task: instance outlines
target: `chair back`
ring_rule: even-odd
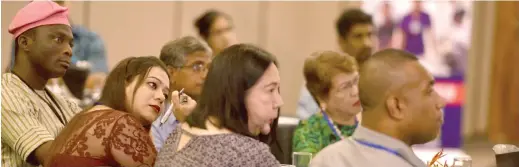
[[[281,164],[292,164],[292,146],[293,136],[295,129],[299,123],[299,119],[297,118],[289,117],[285,117],[281,116],[278,121],[278,126],[276,130],[276,134],[278,145],[279,143],[279,147],[280,148],[271,146],[271,150],[277,159]]]

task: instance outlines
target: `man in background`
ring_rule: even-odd
[[[171,85],[171,89],[179,91],[183,89],[185,94],[197,101],[201,93],[205,78],[207,74],[208,66],[211,62],[212,58],[212,51],[207,44],[203,41],[191,36],[187,36],[167,43],[162,47],[160,54],[160,59],[167,65],[170,76]],[[188,115],[190,114],[191,110],[175,109],[171,109],[174,110],[172,115],[163,115],[168,111],[162,111],[162,115],[152,124],[151,134],[157,151],[161,148],[169,135],[174,129],[179,122],[183,122]],[[168,117],[167,122],[161,123],[162,117]],[[169,108],[170,103],[166,103],[165,109]],[[178,97],[170,97],[174,99]]]
[[[359,97],[364,110],[361,124],[351,137],[324,148],[312,161],[310,167],[354,167],[359,166],[382,167],[388,166],[409,167],[425,167],[425,163],[417,157],[411,149],[411,145],[427,143],[438,136],[443,120],[441,109],[445,106],[446,102],[434,89],[434,78],[419,62],[417,57],[409,52],[393,49],[387,49],[376,53],[361,66],[359,84]]]
[[[346,53],[351,56],[355,57],[359,65],[360,65],[371,56],[373,48],[375,45],[374,27],[371,15],[368,14],[359,9],[350,9],[344,11],[340,16],[336,22],[337,40],[342,52]],[[303,87],[298,105],[297,114],[300,119],[306,119],[319,111],[318,105],[305,86]]]

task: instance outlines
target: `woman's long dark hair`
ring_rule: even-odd
[[[222,128],[226,128],[236,133],[255,138],[269,145],[275,140],[276,131],[279,115],[278,110],[278,118],[275,119],[271,127],[271,132],[267,135],[260,134],[259,136],[253,135],[248,128],[248,115],[245,103],[246,92],[257,82],[271,64],[278,66],[277,60],[273,55],[262,49],[249,44],[238,44],[227,48],[214,58],[208,72],[201,95],[196,108],[187,118],[187,123],[191,126],[199,128],[206,129],[206,121],[209,117],[216,118],[218,122],[216,126]]]

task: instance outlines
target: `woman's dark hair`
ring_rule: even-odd
[[[198,30],[199,35],[203,38],[206,39],[208,38],[210,34],[210,30],[213,24],[218,17],[223,17],[230,21],[232,21],[231,20],[230,16],[222,12],[215,10],[209,10],[203,14],[197,19],[196,20],[194,24],[195,26]]]
[[[202,92],[196,108],[188,117],[186,121],[191,126],[199,128],[206,129],[206,121],[210,117],[216,118],[218,122],[214,125],[220,128],[226,128],[236,133],[251,137],[259,140],[265,143],[270,144],[276,139],[275,136],[279,114],[278,110],[278,117],[274,120],[269,134],[256,136],[251,133],[248,128],[248,115],[245,103],[246,92],[253,86],[264,73],[271,64],[278,66],[277,60],[273,55],[262,49],[248,44],[236,44],[225,49],[214,58],[209,68]]]
[[[134,94],[139,86],[143,83],[144,80],[147,76],[152,67],[158,67],[167,72],[165,64],[156,57],[152,56],[147,56],[145,57],[133,57],[127,58],[118,63],[118,64],[110,73],[107,77],[101,96],[100,100],[98,102],[103,105],[107,106],[113,109],[121,111],[128,111],[125,104],[126,95],[125,90],[128,84],[132,82],[134,79],[138,79],[137,81],[136,88],[133,93]],[[133,103],[134,98],[130,101]],[[169,73],[168,76],[169,79]]]

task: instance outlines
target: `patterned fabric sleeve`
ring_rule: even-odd
[[[313,116],[307,120],[302,120],[296,128],[294,133],[293,140],[293,152],[306,152],[314,154],[318,152],[322,149],[322,145],[323,145],[321,137],[322,135],[319,126],[318,122],[314,122]]]
[[[280,163],[270,151],[269,147],[266,144],[257,142],[246,142],[248,143],[243,143],[243,144],[240,149],[242,152],[237,154],[235,158],[232,158],[226,166],[233,167],[243,167],[247,166],[262,167],[279,167]]]
[[[118,119],[113,128],[111,134],[108,139],[110,150],[114,160],[122,166],[127,167],[149,167],[153,166],[156,156],[156,151],[149,135],[139,122],[134,118],[129,115],[125,115]]]

